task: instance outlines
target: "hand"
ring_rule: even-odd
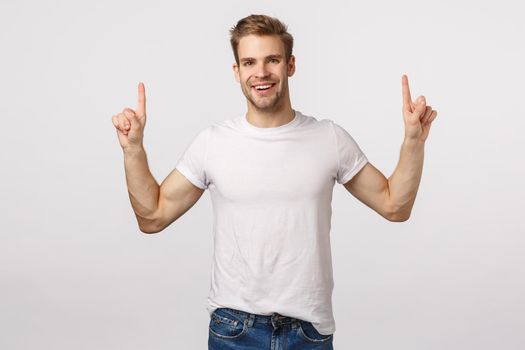
[[[405,126],[405,139],[414,140],[423,143],[425,142],[428,136],[431,125],[437,115],[437,111],[432,110],[431,106],[426,105],[426,102],[424,96],[420,96],[413,102],[411,98],[408,82],[408,77],[403,74],[402,79],[403,109],[403,113]]]
[[[124,150],[129,148],[142,147],[144,129],[146,121],[146,105],[145,88],[143,83],[139,83],[138,90],[138,102],[137,109],[133,110],[129,108],[124,108],[122,112],[112,117],[112,121],[116,129],[119,141],[121,146]]]

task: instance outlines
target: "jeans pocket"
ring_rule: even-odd
[[[209,326],[209,330],[211,334],[219,338],[228,339],[234,339],[239,337],[246,333],[248,327],[246,322],[239,316],[235,316],[225,311],[221,308],[214,311],[211,315]]]
[[[307,321],[299,320],[298,325],[299,323],[299,334],[308,341],[316,343],[325,342],[329,341],[333,338],[333,334],[325,335],[319,333],[312,323]]]

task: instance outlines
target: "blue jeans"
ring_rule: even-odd
[[[327,335],[320,334],[313,326],[311,322],[280,315],[276,313],[272,315],[260,315],[229,308],[218,308],[211,315],[209,327],[208,350],[234,350],[253,349],[276,350],[333,350],[333,334]]]

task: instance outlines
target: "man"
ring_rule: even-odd
[[[437,114],[425,101],[423,96],[412,102],[406,75],[402,76],[403,108],[405,134],[399,162],[393,174],[388,179],[370,163],[350,134],[332,120],[319,120],[291,108],[287,78],[295,73],[295,58],[292,54],[293,40],[285,25],[277,19],[261,15],[252,15],[242,19],[230,31],[235,63],[232,68],[247,102],[247,115],[214,124],[198,133],[175,167],[159,187],[149,170],[142,142],[146,118],[145,87],[140,82],[137,110],[127,108],[112,118],[124,153],[126,177],[131,202],[141,231],[152,234],[161,231],[191,208],[207,188],[211,192],[214,214],[214,251],[208,307],[210,318],[209,349],[332,349],[335,326],[331,300],[333,285],[330,240],[331,200],[335,181],[343,185],[356,198],[389,221],[407,221],[413,207],[422,172],[424,145],[431,125]]]

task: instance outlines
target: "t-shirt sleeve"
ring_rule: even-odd
[[[208,127],[197,134],[179,159],[176,168],[183,175],[194,185],[202,189],[207,189],[209,184],[208,178],[206,172],[206,160],[210,135],[211,131],[211,127]]]
[[[344,184],[350,180],[355,175],[367,164],[368,160],[367,158],[356,142],[346,130],[334,122],[332,124],[334,129],[337,147],[338,165],[337,175],[336,179],[339,184]]]

